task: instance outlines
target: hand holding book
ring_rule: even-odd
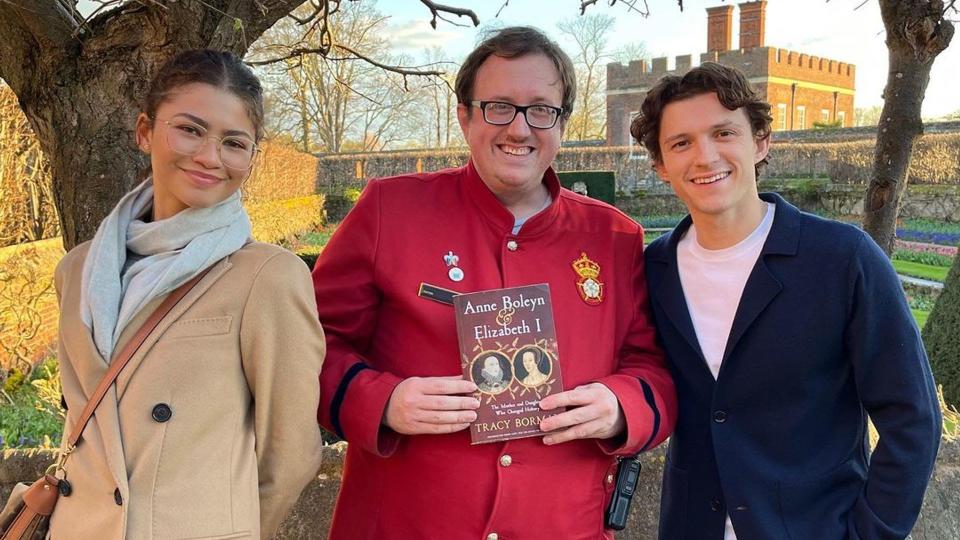
[[[615,395],[609,388],[600,383],[590,383],[571,390],[549,395],[542,399],[540,403],[541,409],[547,411],[566,406],[566,412],[545,418],[540,423],[540,430],[549,434],[544,437],[544,443],[550,445],[561,443],[576,439],[594,438],[601,439],[612,438],[622,433],[625,428],[623,412]]]

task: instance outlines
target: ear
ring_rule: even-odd
[[[152,131],[153,123],[145,113],[140,113],[136,120],[135,135],[138,148],[143,152],[148,153],[152,144]]]
[[[562,118],[558,121],[559,125],[559,131],[560,139],[562,140],[565,132],[566,122],[567,124],[567,120],[566,118]]]
[[[754,164],[758,163],[765,158],[768,154],[770,147],[770,141],[772,135],[768,134],[761,139],[756,140],[755,143],[756,148],[755,153]]]
[[[662,161],[654,161],[652,167],[657,174],[664,183],[669,184],[670,182],[667,173]]]
[[[462,103],[457,104],[457,119],[465,140],[469,139],[468,135],[469,131],[470,113],[470,106]]]

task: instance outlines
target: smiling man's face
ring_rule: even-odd
[[[551,129],[530,128],[522,114],[517,114],[510,124],[499,126],[486,123],[480,108],[461,103],[458,107],[458,119],[469,147],[474,165],[485,184],[498,196],[528,192],[538,187],[546,170],[553,161],[560,146],[564,122],[561,118]],[[500,101],[522,106],[540,104],[561,107],[563,88],[558,70],[547,56],[540,54],[530,54],[509,59],[492,55],[484,61],[477,73],[471,99],[479,101]]]
[[[769,148],[769,138],[758,140],[753,135],[745,109],[729,110],[720,103],[716,93],[706,93],[667,104],[663,111],[658,140],[663,160],[654,167],[663,180],[669,183],[679,198],[686,204],[696,224],[698,216],[736,218],[742,215],[758,200],[755,164],[765,157]]]

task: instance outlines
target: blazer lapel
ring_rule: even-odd
[[[765,201],[775,203],[776,211],[773,224],[752,272],[747,281],[734,319],[725,349],[721,372],[727,367],[729,358],[737,344],[763,311],[783,289],[783,285],[771,270],[769,265],[774,256],[795,256],[798,250],[801,218],[799,211],[778,195],[771,193],[762,193],[759,197]]]
[[[666,266],[662,271],[662,278],[654,293],[654,299],[668,317],[671,323],[683,337],[689,346],[696,354],[702,366],[707,372],[711,380],[713,379],[706,364],[692,321],[685,298],[679,274],[677,260],[677,247],[680,239],[692,222],[688,215],[671,233],[665,248],[659,255],[658,261]]]

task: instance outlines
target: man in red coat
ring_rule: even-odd
[[[676,394],[651,324],[644,276],[642,228],[615,208],[562,189],[551,167],[574,102],[575,84],[572,63],[556,44],[532,28],[505,28],[486,40],[468,56],[457,78],[458,118],[472,156],[462,168],[371,181],[318,260],[314,280],[320,317],[327,335],[328,351],[321,375],[320,423],[349,442],[341,489],[332,524],[331,539],[612,539],[604,524],[604,511],[612,492],[617,457],[652,448],[669,436],[676,418]],[[550,284],[564,390],[539,402],[544,411],[567,406],[567,411],[544,419],[540,426],[546,436],[472,446],[467,428],[476,417],[476,385],[462,378],[453,307],[428,294],[432,286],[460,293],[540,283]]]

